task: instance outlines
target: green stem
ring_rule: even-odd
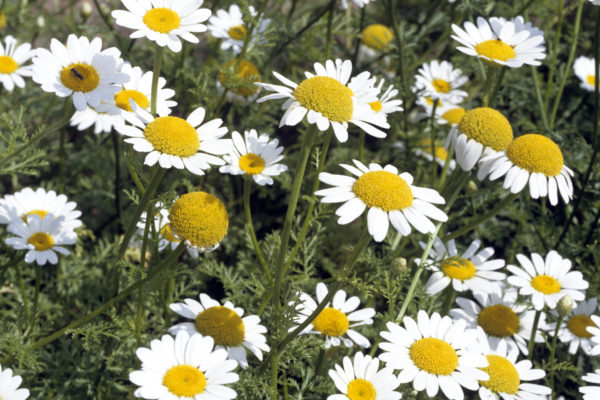
[[[451,142],[447,151],[446,160],[445,159],[440,179],[437,186],[437,187],[439,191],[445,184],[448,177],[448,172],[450,165],[450,164],[453,159],[452,155],[453,153],[454,148],[454,144]],[[457,166],[457,168],[461,168],[459,167]]]
[[[522,7],[514,14],[518,16],[523,14],[536,0],[530,0],[522,6]]]
[[[32,326],[37,313],[37,310],[39,299],[40,288],[42,280],[42,268],[35,268],[35,285],[33,301],[32,308],[31,317],[31,321],[30,326]]]
[[[433,103],[431,114],[430,123],[430,141],[431,149],[432,181],[432,186],[435,186],[435,182],[437,181],[437,162],[435,154],[435,144],[436,146],[435,139],[436,141],[435,134],[435,121],[436,111],[439,103],[439,99],[435,99]]]
[[[326,39],[326,43],[325,60],[329,60],[331,54],[332,34],[332,25],[335,8],[335,3],[332,3],[329,10],[327,24]]]
[[[489,106],[490,102],[490,98],[492,87],[496,73],[496,69],[497,69],[494,65],[490,64],[487,67],[486,80],[485,85],[485,89],[483,99],[483,107],[485,107]]]
[[[366,137],[365,131],[361,130],[359,136],[359,142],[358,157],[359,161],[363,162],[364,164],[364,155],[365,135]]]
[[[550,129],[547,115],[546,110],[544,106],[539,82],[537,70],[535,66],[530,66],[534,85],[534,88],[542,121],[545,131],[549,131]]]
[[[441,315],[444,316],[444,315],[448,315],[451,308],[454,302],[456,296],[456,292],[453,287],[452,284],[449,284],[446,289],[446,293],[444,295],[443,303],[441,311]]]
[[[503,80],[505,75],[508,68],[507,67],[503,67],[500,69],[500,73],[497,79],[491,94],[489,102],[490,102],[490,107],[494,107],[497,97],[499,91]]]
[[[557,321],[552,342],[550,356],[550,368],[549,375],[550,387],[552,391],[552,400],[556,400],[555,383],[555,352],[557,344],[558,334],[562,321],[564,317],[563,315],[559,315],[559,319]]]
[[[397,70],[400,83],[401,92],[405,92],[404,66],[403,49],[404,47],[403,42],[403,38],[399,29],[397,19],[396,6],[397,0],[388,0],[387,5],[391,19],[392,27],[396,43],[398,54],[397,63],[398,61],[398,66]]]
[[[238,62],[243,59],[245,56],[256,25],[254,22],[248,28],[244,39],[244,43],[240,53],[237,58]],[[264,0],[256,16],[256,20],[258,21],[262,18],[267,5],[270,0]]]
[[[149,233],[151,224],[154,219],[153,216],[154,215],[152,202],[148,206],[146,214],[146,219],[144,228],[141,248],[140,261],[140,269],[143,271],[145,267],[146,256]],[[135,329],[136,339],[138,346],[141,344],[142,319],[143,303],[143,286],[140,286],[138,290],[138,299],[135,324]]]
[[[23,301],[23,308],[25,317],[25,321],[29,323],[30,319],[30,312],[28,298],[25,287],[22,275],[21,267],[21,263],[17,262],[15,265],[20,294]],[[40,266],[36,266],[36,268],[41,268]]]
[[[60,132],[59,141],[59,147],[58,152],[59,156],[58,165],[58,173],[57,171],[58,179],[58,187],[60,193],[64,192],[64,166],[66,157],[65,144],[65,137],[67,133],[63,131],[64,132]]]
[[[114,180],[115,211],[120,231],[121,225],[121,206],[120,173],[120,163],[121,165],[120,157],[119,140],[119,136],[115,130],[111,131],[111,136],[113,147],[115,159],[115,182]]]
[[[562,25],[564,17],[564,0],[558,0],[558,14],[559,18],[558,20],[558,24],[555,30],[555,35],[552,50],[552,55],[549,66],[549,71],[544,99],[544,109],[548,110],[550,100],[551,90],[554,86],[554,75],[556,67],[556,63],[558,50],[562,29]]]
[[[536,334],[539,323],[540,318],[542,311],[540,310],[536,310],[533,323],[531,334],[528,346],[528,360],[532,360]]]
[[[252,180],[252,178],[244,179],[244,192],[243,196],[244,204],[244,211],[246,219],[246,225],[252,241],[256,255],[257,256],[265,274],[270,285],[272,281],[272,275],[270,271],[264,256],[260,248],[254,228],[253,223],[251,212],[250,199]]]
[[[157,45],[155,50],[153,71],[151,91],[151,115],[156,116],[157,103],[158,83],[159,78],[162,65],[163,55],[164,51],[164,47]]]

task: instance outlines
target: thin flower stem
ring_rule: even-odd
[[[332,27],[333,19],[335,8],[335,3],[331,3],[328,14],[327,26],[326,37],[326,43],[325,60],[329,60],[331,54],[332,36]]]
[[[37,310],[39,299],[40,288],[42,280],[42,268],[35,268],[35,283],[34,294],[32,304],[31,321],[30,326],[32,326],[37,313]]]
[[[447,151],[446,157],[439,182],[437,186],[438,190],[441,190],[442,186],[443,188],[448,177],[448,172],[450,165],[450,164],[453,159],[452,155],[453,153],[454,147],[454,143],[451,142]],[[460,167],[455,167],[458,168]]]
[[[366,135],[364,131],[361,130],[360,134],[359,135],[359,140],[358,159],[359,161],[364,163],[364,153],[365,135]]]
[[[537,70],[535,66],[530,66],[534,85],[534,88],[542,121],[545,131],[549,131],[550,129],[547,115],[546,110],[543,103],[538,76]]]
[[[58,187],[59,193],[64,192],[64,167],[66,156],[65,146],[66,132],[61,130],[59,137],[59,145],[58,154],[59,156],[57,172],[58,178]]]
[[[237,58],[238,62],[242,60],[245,56],[256,25],[254,22],[248,28],[244,39],[244,43],[239,55]],[[270,0],[264,0],[256,16],[256,20],[258,21],[262,18],[269,1]]]
[[[495,104],[497,97],[499,91],[503,80],[507,70],[507,67],[501,67],[500,69],[500,73],[496,80],[496,82],[491,93],[490,99],[489,102],[490,102],[489,106],[493,108]]]
[[[533,352],[535,341],[536,334],[538,327],[542,311],[540,310],[536,310],[533,323],[532,330],[530,337],[530,339],[528,345],[528,358],[531,362],[533,356]]]
[[[146,214],[146,219],[144,227],[141,249],[140,262],[140,268],[143,272],[145,266],[147,247],[151,223],[154,220],[153,215],[154,215],[152,203],[149,203]],[[140,286],[138,290],[138,299],[135,323],[135,329],[136,339],[138,346],[141,344],[142,319],[143,303],[143,286]]]
[[[112,141],[115,160],[115,170],[114,193],[115,198],[114,200],[115,212],[117,219],[119,230],[121,229],[121,200],[120,177],[120,166],[121,162],[119,144],[119,135],[112,129],[111,134]]]
[[[546,87],[544,99],[544,109],[548,110],[549,105],[550,101],[551,89],[554,88],[554,75],[557,64],[556,65],[558,49],[560,41],[561,34],[564,17],[564,0],[558,0],[558,15],[559,17],[557,26],[555,29],[555,34],[554,41],[552,49],[552,55],[549,66],[549,71],[548,78],[546,83]]]
[[[357,63],[359,50],[361,41],[359,37],[357,36],[355,40],[354,49],[352,57],[352,64],[354,68],[358,68]],[[361,8],[361,13],[359,27],[359,36],[362,31],[363,31],[365,22],[366,11],[366,7],[362,7],[364,8]],[[363,132],[360,133],[363,134]]]
[[[559,319],[557,321],[552,342],[550,354],[550,366],[549,375],[550,387],[552,391],[552,400],[556,400],[555,383],[555,352],[557,344],[558,334],[562,321],[564,317],[563,315],[559,315]]]
[[[497,69],[493,64],[489,64],[487,67],[486,77],[485,88],[483,99],[483,107],[488,107],[490,103],[490,97],[492,89],[492,85],[494,81],[494,78],[496,74],[496,69]]]
[[[396,7],[397,0],[388,0],[387,7],[389,11],[389,15],[391,18],[392,29],[395,37],[398,54],[397,62],[398,62],[397,74],[400,79],[400,84],[401,92],[405,91],[404,66],[403,50],[404,48],[403,38],[400,30],[398,26],[397,18]]]
[[[444,315],[448,315],[451,308],[454,302],[456,296],[456,292],[451,282],[447,287],[446,289],[446,293],[444,295],[443,303],[441,311],[441,315],[444,316]]]
[[[119,49],[123,52],[127,59],[131,59],[130,55],[129,55],[127,46],[124,46],[122,42],[122,37],[116,31],[114,27],[111,23],[109,18],[103,11],[99,4],[98,0],[93,0],[95,7],[103,22],[115,38],[118,44]]]
[[[157,45],[155,49],[154,59],[154,63],[152,79],[151,94],[151,114],[156,117],[157,105],[158,81],[159,80],[163,57],[164,47]]]
[[[30,313],[28,297],[26,292],[21,269],[21,262],[17,262],[15,265],[19,289],[20,294],[23,302],[23,307],[25,319],[29,324],[30,318]]]
[[[516,13],[517,14],[514,14],[518,16],[523,14],[536,0],[530,0],[522,6]]]
[[[435,139],[436,141],[435,132],[435,121],[436,111],[439,104],[439,99],[435,99],[433,103],[431,114],[430,123],[430,133],[431,149],[432,180],[432,186],[435,186],[435,182],[437,181],[437,163],[435,153]]]
[[[253,223],[251,211],[250,200],[251,188],[252,182],[252,178],[244,179],[244,191],[243,195],[244,207],[244,211],[246,219],[246,223],[248,231],[250,235],[254,248],[256,254],[259,261],[268,280],[270,285],[272,281],[272,275],[270,271],[264,256],[260,248],[254,228]]]

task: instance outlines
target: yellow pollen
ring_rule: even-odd
[[[181,239],[188,241],[191,246],[202,248],[215,246],[224,238],[227,233],[228,227],[228,215],[224,204],[216,197],[210,194],[203,192],[191,192],[181,196],[173,205],[169,213],[170,228],[175,235]]]
[[[588,75],[586,79],[587,83],[592,86],[595,86],[595,75]]]
[[[411,206],[414,198],[410,187],[404,179],[397,175],[387,171],[370,171],[359,177],[353,185],[352,190],[360,200],[369,207],[377,207],[384,211],[401,210]]]
[[[442,113],[442,118],[450,124],[455,125],[459,124],[466,112],[464,108],[460,107],[459,107],[448,110],[443,115]]]
[[[373,385],[368,381],[360,378],[352,380],[348,385],[346,396],[351,400],[376,400],[376,391]]]
[[[248,153],[239,158],[239,167],[248,174],[252,175],[259,174],[264,170],[265,166],[265,161],[262,157],[252,153]]]
[[[169,224],[166,224],[160,231],[160,235],[167,240],[171,242],[175,242],[176,243],[180,241],[174,236]]]
[[[233,27],[228,30],[229,37],[235,40],[244,40],[246,36],[247,32],[246,28],[242,25],[238,25]]]
[[[409,355],[412,360],[419,369],[423,370],[435,375],[450,375],[457,368],[459,361],[457,353],[452,346],[443,340],[435,338],[423,338],[413,343],[409,350]]]
[[[329,336],[338,337],[346,333],[349,327],[349,321],[345,314],[338,310],[327,306],[313,321],[313,326],[315,330]]]
[[[96,69],[91,65],[83,63],[74,63],[62,69],[60,75],[60,79],[64,86],[73,91],[87,93],[92,91],[97,88],[100,78]]]
[[[361,41],[364,45],[376,50],[381,51],[386,47],[393,37],[393,33],[387,26],[380,24],[372,24],[363,29]]]
[[[189,398],[204,392],[207,383],[205,375],[197,368],[190,365],[176,365],[168,370],[163,377],[163,384],[174,396]]]
[[[519,391],[520,379],[518,372],[514,365],[507,359],[503,357],[495,355],[488,355],[487,358],[489,366],[481,369],[489,375],[490,379],[487,381],[481,381],[478,383],[495,393],[504,393],[514,395]]]
[[[160,117],[149,123],[144,130],[144,136],[152,145],[154,149],[162,153],[182,157],[188,157],[198,152],[200,145],[199,137],[197,131],[186,120],[176,117],[169,116],[165,117]]]
[[[216,345],[235,347],[239,346],[243,343],[245,335],[245,326],[241,317],[232,309],[222,306],[214,306],[206,309],[197,315],[195,323],[196,328],[202,335],[212,337]]]
[[[596,325],[588,315],[581,314],[583,315],[575,315],[570,318],[567,323],[567,327],[572,333],[578,337],[583,338],[590,338],[594,335],[587,331],[587,327],[596,327]]]
[[[304,108],[318,112],[331,121],[338,122],[346,122],[352,119],[353,113],[353,92],[349,88],[333,78],[322,76],[317,76],[303,80],[292,93]]]
[[[19,65],[18,64],[12,57],[4,55],[5,56],[0,56],[0,73],[3,74],[10,74],[14,72],[18,69]]]
[[[53,238],[48,234],[44,232],[38,232],[31,235],[26,243],[33,245],[36,251],[43,251],[48,250],[52,248],[54,244]]]
[[[27,217],[30,215],[38,215],[42,220],[48,213],[48,211],[36,209],[37,210],[33,210],[23,215],[21,218],[26,224],[27,222]]]
[[[477,271],[473,263],[469,260],[465,258],[458,258],[456,259],[452,259],[446,260],[441,263],[441,269],[446,275],[452,279],[457,279],[461,281],[469,280],[475,276]]]
[[[506,151],[507,157],[516,165],[530,172],[542,173],[547,176],[556,176],[560,174],[562,170],[564,161],[562,153],[558,145],[548,138],[538,134],[527,134],[516,138],[511,142]]]
[[[139,107],[143,109],[147,109],[150,103],[148,98],[142,93],[136,90],[123,90],[119,92],[114,96],[115,102],[118,107],[126,111],[132,112],[132,109],[130,105],[130,99],[134,101]]]
[[[516,53],[513,47],[505,43],[501,40],[497,39],[491,39],[480,43],[475,46],[475,50],[479,55],[487,57],[492,60],[506,61],[515,57]]]
[[[437,92],[442,93],[447,93],[451,90],[451,86],[449,82],[441,79],[435,79],[432,81],[432,85]]]
[[[513,138],[513,133],[511,125],[505,117],[499,112],[491,108],[483,107],[479,107],[466,112],[458,125],[459,132],[465,134],[468,139],[473,139],[485,146],[497,151],[504,151],[509,145]]]
[[[486,307],[479,313],[477,321],[478,325],[482,327],[486,334],[497,337],[509,337],[518,332],[520,324],[520,320],[517,314],[510,308],[504,305],[498,304]]]
[[[154,31],[165,34],[170,32],[175,29],[177,29],[180,25],[181,20],[178,14],[174,11],[168,8],[153,8],[146,12],[143,18],[143,21],[147,27]]]
[[[249,97],[258,92],[259,87],[253,84],[253,82],[261,82],[261,76],[256,66],[249,61],[245,60],[237,61],[237,59],[232,59],[224,64],[218,73],[217,77],[220,83],[226,87],[232,92],[241,96]],[[237,69],[234,75],[234,82],[229,82],[224,70],[230,69],[237,62]]]
[[[377,101],[370,103],[369,104],[372,110],[377,113],[381,111],[383,106],[382,107],[382,103],[378,100]]]
[[[546,275],[538,275],[531,280],[531,286],[538,291],[543,293],[547,295],[550,294],[554,294],[560,292],[561,286],[559,282],[554,278],[550,276]]]

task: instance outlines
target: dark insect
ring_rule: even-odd
[[[84,78],[75,68],[71,68],[71,73],[77,77],[78,79],[83,80],[84,80]]]

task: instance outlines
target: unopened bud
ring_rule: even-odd
[[[43,16],[42,17],[41,15],[37,17],[36,22],[37,26],[40,28],[44,28],[45,24],[45,20]]]
[[[478,187],[476,183],[472,180],[470,180],[467,185],[466,191],[470,193],[476,192],[478,189]]]
[[[405,258],[399,257],[394,259],[393,258],[391,265],[394,272],[402,272],[406,270],[407,268],[407,261]]]
[[[83,2],[80,7],[80,13],[84,20],[85,20],[90,17],[93,11],[93,9],[92,5],[88,2]]]
[[[572,312],[573,306],[573,301],[571,297],[567,294],[560,299],[557,306],[557,309],[560,316],[563,317],[567,315]]]

